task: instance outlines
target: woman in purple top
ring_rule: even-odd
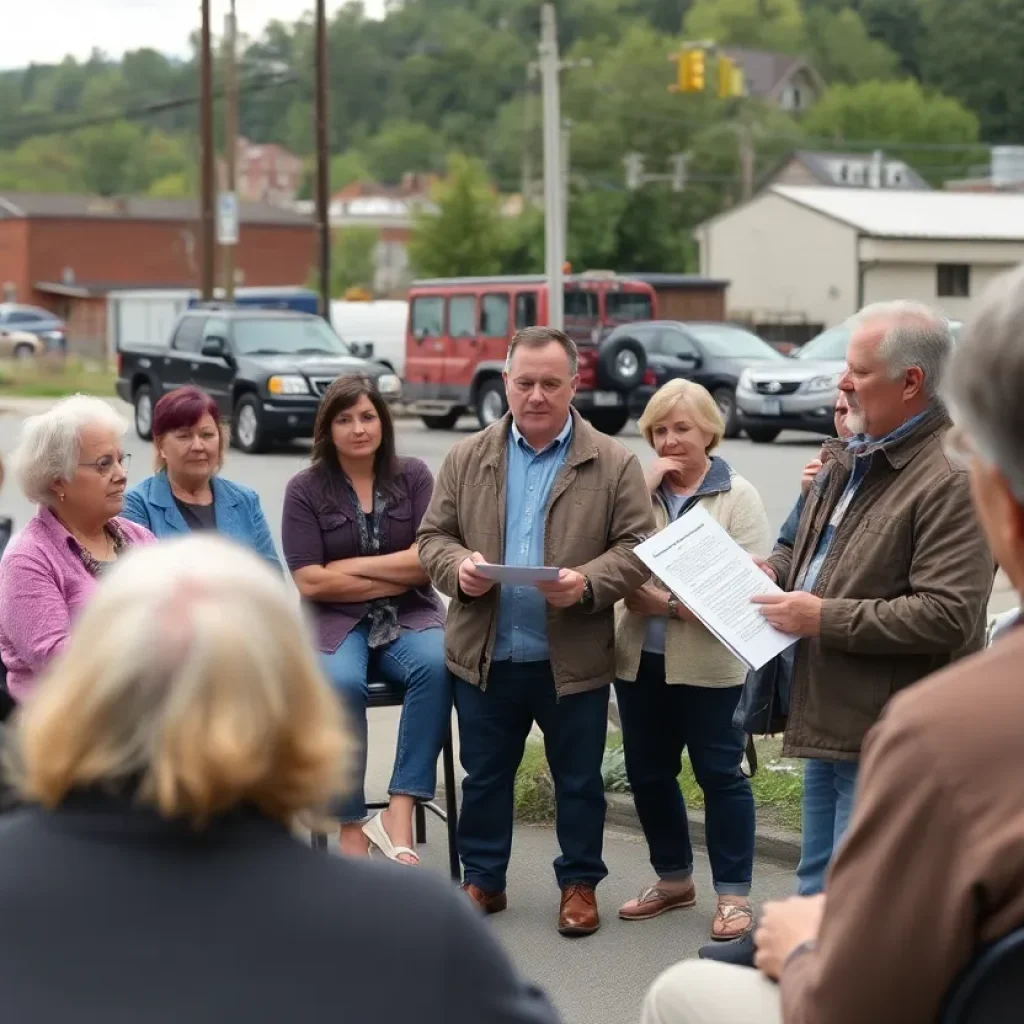
[[[133,544],[152,542],[150,531],[121,518],[129,457],[124,453],[123,438],[127,424],[106,402],[78,394],[57,403],[48,412],[26,419],[13,461],[13,471],[26,497],[39,506],[37,515],[11,541],[0,564],[0,655],[7,670],[7,687],[16,701],[23,700],[53,657],[63,648],[77,613],[95,589],[97,577]]]
[[[443,608],[417,558],[416,532],[431,497],[433,478],[422,460],[396,457],[394,429],[389,409],[368,378],[347,375],[333,382],[322,399],[314,429],[312,466],[296,475],[287,486],[282,517],[282,540],[286,561],[301,594],[312,606],[326,673],[352,714],[360,740],[358,787],[340,810],[342,852],[365,857],[371,843],[392,860],[414,865],[419,859],[413,848],[413,815],[416,801],[434,798],[436,765],[452,710],[451,680],[444,660]],[[370,669],[406,688],[388,808],[363,825],[367,811],[363,785],[366,763],[366,707]]]

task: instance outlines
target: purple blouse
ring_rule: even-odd
[[[347,494],[332,495],[320,475],[310,468],[294,476],[287,485],[282,514],[282,544],[287,565],[291,573],[310,565],[323,566],[332,561],[360,556],[356,510]],[[415,458],[400,458],[396,484],[397,495],[389,500],[382,519],[380,555],[408,550],[415,542],[417,530],[431,498],[434,479],[425,463]],[[364,603],[308,602],[314,616],[321,652],[331,653],[339,647],[349,633],[366,615],[368,606]],[[444,626],[444,611],[440,599],[429,583],[400,595],[396,600],[399,626],[414,631]]]

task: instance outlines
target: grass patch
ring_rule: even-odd
[[[760,767],[751,782],[759,822],[798,831],[801,820],[802,773],[799,761],[781,757],[781,739],[755,739]],[[528,823],[550,823],[554,817],[554,800],[553,785],[541,741],[531,738],[527,743],[523,761],[517,775],[515,787],[517,820]],[[607,791],[629,793],[623,762],[621,733],[611,733],[608,739],[603,769]],[[704,808],[703,793],[696,781],[688,758],[684,755],[682,771],[678,778],[687,807]]]
[[[45,358],[0,363],[0,396],[39,398],[57,398],[76,393],[88,394],[103,397],[113,396],[116,375],[103,364],[70,357],[64,360]]]

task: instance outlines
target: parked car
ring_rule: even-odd
[[[466,411],[474,413],[483,428],[503,416],[507,408],[502,377],[509,341],[518,329],[548,322],[547,280],[538,275],[515,276],[456,278],[415,281],[410,289],[403,390],[409,408],[431,429],[450,429]],[[611,340],[608,333],[621,323],[651,320],[656,314],[656,297],[651,285],[606,271],[590,271],[564,278],[564,328],[579,348],[579,384],[574,401],[577,408],[597,429],[609,434],[619,433],[629,420],[628,394],[645,379],[645,353],[641,344],[625,335]]]
[[[753,367],[741,374],[736,393],[739,424],[754,443],[772,443],[782,430],[796,430],[830,435],[834,433],[834,409],[838,394],[838,385],[846,365],[846,352],[852,327],[845,323],[824,331],[799,349],[780,367]],[[950,321],[950,330],[955,344],[962,328],[961,321]]]
[[[373,379],[387,401],[401,398],[401,380],[382,365],[358,357],[320,316],[293,312],[231,307],[193,309],[179,316],[168,346],[122,346],[118,354],[117,394],[134,405],[136,431],[143,440],[151,440],[153,404],[165,393],[187,384],[196,384],[217,400],[222,416],[230,423],[233,445],[250,454],[266,450],[273,441],[310,436],[320,398],[336,377],[348,373],[361,373]]]
[[[67,328],[63,321],[47,310],[34,306],[11,303],[0,303],[0,330],[27,332],[37,337],[45,347],[46,351],[57,352],[65,352],[67,347]]]
[[[649,321],[617,327],[603,344],[626,338],[634,339],[642,345],[646,355],[649,380],[632,392],[630,398],[630,410],[633,416],[641,415],[651,395],[668,380],[678,377],[691,379],[702,385],[713,395],[726,423],[726,437],[735,437],[741,431],[737,420],[735,398],[738,379],[746,367],[769,367],[787,363],[787,359],[773,347],[748,330],[726,323],[713,323],[666,321]]]
[[[45,353],[45,343],[35,335],[24,331],[12,330],[0,326],[0,359],[30,359]]]

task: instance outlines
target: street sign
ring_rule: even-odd
[[[238,244],[239,236],[239,216],[237,195],[232,192],[223,192],[218,195],[217,214],[217,241],[220,246],[233,246]]]

